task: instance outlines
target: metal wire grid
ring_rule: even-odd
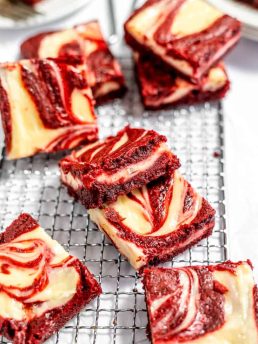
[[[2,154],[0,177],[0,209],[1,229],[5,228],[22,210],[31,213],[54,239],[58,240],[70,253],[76,255],[91,270],[102,285],[103,293],[82,312],[70,322],[56,335],[50,339],[49,343],[69,344],[74,343],[115,344],[148,343],[146,332],[147,318],[143,292],[140,280],[137,274],[89,219],[85,209],[66,194],[66,189],[60,184],[57,162],[66,153],[59,153],[55,155],[38,155],[34,157],[15,161],[7,161]],[[223,116],[220,104],[215,103],[156,112],[144,111],[140,102],[138,91],[134,79],[130,59],[123,59],[122,63],[130,90],[124,98],[98,108],[100,131],[102,137],[115,133],[127,123],[154,129],[168,137],[170,146],[180,157],[182,164],[181,171],[200,193],[208,199],[217,211],[215,229],[212,236],[169,262],[166,266],[175,266],[217,263],[227,259],[227,253],[225,225],[223,150]],[[7,343],[2,338],[1,343]]]

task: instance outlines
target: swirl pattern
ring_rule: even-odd
[[[202,344],[209,343],[213,344],[222,343],[239,343],[252,344],[257,343],[258,335],[256,304],[256,288],[252,275],[252,269],[249,262],[225,263],[213,266],[196,266],[177,268],[152,268],[144,270],[144,283],[153,343],[191,343]]]
[[[50,239],[44,231],[39,227],[34,230],[16,238],[12,241],[8,243],[4,243],[0,245],[0,294],[3,305],[6,305],[1,310],[9,308],[10,303],[16,304],[12,311],[15,319],[15,312],[18,306],[21,311],[18,316],[24,318],[33,317],[41,314],[45,311],[65,303],[75,294],[79,277],[78,273],[73,265],[74,258],[68,255],[54,240]],[[0,311],[0,316],[4,314]]]

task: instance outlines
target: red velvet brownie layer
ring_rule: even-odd
[[[133,128],[127,126],[115,136],[111,136],[106,139],[84,147],[61,160],[60,165],[62,182],[68,187],[68,191],[74,196],[79,199],[87,209],[101,207],[106,203],[114,202],[119,195],[128,193],[134,189],[142,186],[149,182],[180,167],[179,159],[171,152],[166,144],[167,138],[159,134],[152,130]]]
[[[43,0],[20,0],[23,2],[28,5],[34,5],[42,1]]]
[[[134,12],[125,24],[125,38],[128,44],[135,50],[143,53],[152,54],[169,66],[196,82],[232,48],[236,44],[240,37],[240,23],[236,20],[224,14],[203,0],[147,0],[145,4]]]
[[[101,288],[86,267],[76,258],[68,254],[56,241],[51,239],[33,218],[27,214],[21,214],[0,236],[0,333],[17,344],[38,344],[43,342],[77,314],[91,300],[101,293]]]
[[[233,263],[229,261],[222,264],[211,266],[196,266],[177,268],[155,268],[145,269],[143,281],[145,290],[152,344],[176,344],[180,343],[193,344],[218,344],[222,343],[235,344],[258,344],[258,334],[257,289],[252,276],[252,268],[249,262]]]
[[[1,64],[0,69],[0,109],[5,136],[7,155],[9,159],[15,159],[30,156],[40,152],[51,152],[59,150],[74,148],[80,144],[95,141],[98,137],[98,130],[93,107],[94,103],[91,92],[86,80],[85,71],[79,69],[73,64],[68,64],[55,59],[46,59],[36,60],[22,60],[18,62]]]
[[[45,58],[49,57],[56,58],[74,59],[86,64],[88,71],[87,76],[89,85],[92,89],[94,97],[98,103],[122,94],[125,90],[125,85],[123,76],[118,62],[114,57],[109,49],[107,44],[102,34],[98,21],[92,21],[85,24],[78,25],[71,29],[49,32],[40,33],[25,40],[21,46],[21,53],[24,58]]]
[[[162,177],[126,195],[120,196],[117,201],[109,205],[105,205],[102,209],[93,209],[89,210],[90,217],[98,226],[111,240],[117,248],[129,261],[132,266],[136,269],[140,269],[149,264],[155,264],[159,262],[168,260],[210,235],[214,226],[214,218],[215,212],[205,199],[204,200],[176,170],[170,176]]]
[[[189,104],[219,99],[224,97],[229,88],[230,85],[223,63],[211,68],[206,76],[202,78],[201,84],[195,84],[185,80],[179,76],[177,72],[163,68],[163,65],[146,55],[135,54],[136,74],[143,103],[146,108],[153,109],[158,109],[172,105]]]

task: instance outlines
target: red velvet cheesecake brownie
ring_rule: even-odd
[[[92,89],[94,97],[98,103],[102,101],[113,97],[122,94],[125,89],[124,79],[118,62],[111,53],[101,31],[98,21],[92,21],[85,24],[78,25],[71,29],[49,32],[40,33],[26,40],[21,46],[21,53],[24,58],[45,58],[49,57],[56,58],[79,59],[81,62],[86,63],[88,71],[87,76],[89,85]]]
[[[0,333],[17,344],[38,344],[43,342],[62,327],[80,311],[84,306],[101,293],[101,288],[86,267],[76,258],[68,254],[56,241],[51,239],[33,218],[27,214],[21,214],[0,236]]]
[[[203,0],[147,0],[145,4],[134,12],[125,24],[125,37],[128,44],[136,51],[151,53],[163,61],[166,65],[175,69],[189,78],[195,81],[199,79],[236,44],[240,37],[240,23],[236,20],[224,14]]]
[[[69,192],[81,201],[86,208],[91,208],[102,207],[104,203],[115,201],[120,194],[128,194],[132,189],[138,188],[155,179],[166,174],[170,171],[177,169],[180,165],[178,158],[171,152],[166,144],[166,137],[159,134],[152,130],[133,128],[127,126],[116,135],[86,146],[61,160],[60,164],[61,172],[61,179],[68,188]]]
[[[9,159],[15,159],[30,156],[40,152],[50,152],[77,147],[81,143],[96,141],[98,137],[98,130],[93,107],[94,103],[91,91],[87,84],[84,71],[80,70],[73,64],[69,64],[53,59],[46,59],[36,60],[22,60],[18,62],[0,64],[0,109],[5,136],[7,155]]]
[[[104,206],[103,209],[93,209],[89,210],[90,217],[98,226],[111,240],[117,248],[129,261],[132,266],[136,269],[141,269],[148,264],[155,264],[159,262],[168,260],[210,235],[214,226],[214,219],[215,211],[204,198],[202,198],[180,174],[175,170],[171,175],[160,178],[126,195],[119,196],[116,202]]]
[[[206,76],[202,78],[201,82],[198,85],[184,79],[175,71],[165,69],[159,62],[155,61],[147,55],[143,55],[135,54],[136,74],[143,103],[146,108],[153,109],[159,109],[170,105],[187,104],[192,104],[198,102],[202,102],[210,100],[214,100],[222,98],[228,90],[230,85],[223,63],[211,68]]]
[[[258,298],[257,287],[254,282],[252,274],[252,268],[249,262],[243,262],[233,263],[229,261],[215,266],[194,266],[178,268],[149,268],[144,270],[143,285],[144,283],[152,344],[176,344],[180,343],[191,344],[258,344]]]

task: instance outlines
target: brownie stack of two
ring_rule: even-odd
[[[178,171],[180,164],[179,160],[168,148],[165,137],[151,130],[138,129],[127,126],[116,135],[89,145],[61,160],[60,164],[62,181],[68,187],[69,193],[77,198],[88,210],[90,217],[115,245],[120,253],[126,257],[131,265],[142,274],[148,315],[150,336],[152,344],[203,343],[256,344],[258,340],[258,298],[257,287],[252,276],[252,266],[249,261],[234,263],[230,261],[212,266],[193,266],[176,268],[150,267],[151,265],[166,261],[210,235],[214,226],[215,211],[207,201],[197,193]]]
[[[240,22],[226,15],[203,0],[147,0],[144,5],[134,12],[125,24],[125,41],[133,48],[136,67],[136,73],[143,102],[146,108],[156,109],[171,105],[186,103],[191,103],[222,98],[229,88],[229,82],[222,59],[226,54],[238,42],[240,35]]]
[[[133,128],[127,126],[116,135],[86,146],[63,159],[60,163],[62,181],[68,188],[70,194],[74,196],[87,208],[91,219],[109,238],[135,269],[142,271],[144,266],[168,260],[196,243],[211,234],[214,224],[215,211],[205,199],[199,195],[183,177],[178,170],[180,163],[176,155],[171,152],[166,143],[166,138],[152,130]]]

